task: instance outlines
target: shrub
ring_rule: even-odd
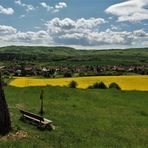
[[[72,77],[72,74],[70,72],[66,72],[64,75],[64,77]]]
[[[83,72],[80,72],[79,75],[81,77],[87,75]]]
[[[116,83],[114,82],[110,84],[109,87],[109,88],[113,88],[116,89],[121,90],[120,86]]]
[[[88,88],[91,89],[97,89],[95,88],[102,89],[107,89],[107,86],[102,82],[97,83],[99,82],[95,83],[94,84],[89,86]]]
[[[88,89],[93,89],[93,85],[89,85],[91,86],[88,86]]]
[[[71,81],[69,84],[69,87],[72,88],[76,88],[78,85],[79,84],[75,81]]]

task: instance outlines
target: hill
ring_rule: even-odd
[[[125,49],[99,50],[77,50],[73,48],[67,47],[52,47],[32,46],[10,46],[6,47],[1,47],[0,50],[0,54],[1,62],[4,62],[12,60],[24,61],[28,61],[34,63],[34,62],[39,63],[47,63],[50,65],[58,65],[62,64],[69,65],[120,65],[133,65],[131,64],[140,65],[147,64],[148,62],[148,48],[129,49]]]

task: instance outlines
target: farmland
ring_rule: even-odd
[[[139,75],[135,75],[133,76],[101,76],[89,77],[85,77],[67,78],[61,78],[47,79],[41,78],[23,77],[18,77],[11,81],[10,85],[18,87],[38,86],[44,86],[48,85],[55,86],[68,86],[69,83],[73,80],[77,82],[78,84],[78,88],[86,88],[90,85],[95,84],[93,83],[102,81],[107,85],[108,85],[113,82],[115,82],[119,84],[122,90],[139,90],[148,91],[148,77],[146,74],[145,76]]]

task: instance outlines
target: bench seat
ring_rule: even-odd
[[[50,128],[48,129],[52,129],[55,127],[51,124],[54,123],[52,121],[40,116],[34,114],[23,110],[19,110],[22,115],[21,118],[21,120],[25,121],[29,121],[29,123],[33,123],[39,127],[43,129]]]

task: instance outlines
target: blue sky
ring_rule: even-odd
[[[14,45],[42,45],[49,46],[53,45],[70,46],[78,48],[117,48],[140,47],[148,47],[148,0],[35,0],[0,0],[0,42],[1,46]]]

